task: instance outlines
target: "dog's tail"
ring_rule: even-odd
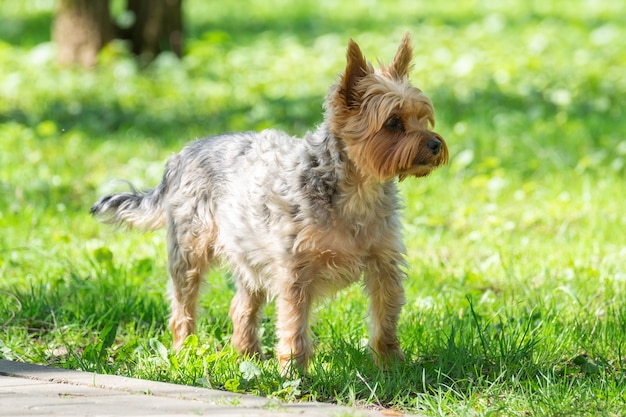
[[[177,159],[175,154],[168,162],[162,182],[156,188],[143,192],[136,189],[130,184],[131,191],[103,196],[90,208],[90,213],[104,223],[111,224],[119,227],[125,225],[129,227],[139,228],[146,231],[161,228],[165,225],[165,214],[163,201],[172,175],[177,169]]]
[[[161,186],[146,192],[141,192],[133,188],[130,192],[106,195],[99,199],[91,208],[90,213],[95,216],[104,223],[111,224],[118,226],[126,225],[130,227],[135,227],[144,230],[154,230],[163,227],[165,223],[165,219],[162,201],[162,194]]]
[[[163,206],[163,182],[159,186],[146,192],[137,191],[131,184],[131,191],[103,196],[91,208],[90,213],[104,223],[111,224],[118,226],[126,225],[144,230],[154,230],[163,227],[165,223],[165,216]]]

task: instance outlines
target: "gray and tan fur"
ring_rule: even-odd
[[[433,108],[429,98],[408,82],[412,51],[408,34],[404,38],[392,63],[376,70],[365,59],[356,43],[349,41],[346,69],[339,82],[330,88],[325,105],[325,120],[316,130],[299,140],[277,130],[223,135],[193,142],[168,160],[162,184],[145,194],[134,191],[106,196],[92,206],[91,213],[110,223],[149,229],[167,226],[168,269],[173,285],[170,325],[177,349],[195,329],[197,299],[203,275],[219,258],[233,268],[237,290],[230,309],[234,327],[231,344],[243,354],[260,355],[262,350],[257,332],[262,307],[269,299],[276,299],[278,344],[276,350],[281,369],[288,372],[291,366],[306,368],[312,353],[309,321],[313,302],[362,279],[370,300],[370,344],[378,364],[404,358],[397,336],[398,319],[405,300],[402,284],[405,265],[399,213],[400,205],[396,178],[425,176],[438,166],[447,163],[448,153],[444,140],[430,129],[434,123]]]

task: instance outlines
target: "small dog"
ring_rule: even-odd
[[[434,123],[434,110],[430,99],[407,80],[413,56],[408,32],[390,65],[375,69],[364,57],[358,45],[350,39],[347,51],[347,66],[339,81],[329,89],[325,105],[325,118],[316,131],[299,140],[277,130],[220,135],[192,142],[168,160],[162,182],[154,189],[144,192],[133,191],[101,197],[90,212],[110,224],[134,226],[146,230],[167,226],[168,269],[173,284],[170,325],[175,348],[181,348],[186,337],[195,331],[196,309],[200,285],[207,268],[220,258],[233,268],[237,289],[229,313],[233,323],[232,344],[241,354],[262,356],[262,350],[257,331],[262,307],[270,298],[276,298],[278,343],[276,351],[282,371],[287,373],[293,367],[305,370],[312,355],[309,321],[313,302],[362,279],[370,299],[370,344],[379,367],[404,358],[397,335],[398,320],[405,298],[402,283],[406,266],[399,218],[400,200],[395,178],[424,177],[448,160],[447,146],[441,136],[431,130]]]

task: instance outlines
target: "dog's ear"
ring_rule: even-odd
[[[389,74],[395,79],[400,80],[408,76],[411,69],[413,54],[409,32],[406,32],[403,38],[393,61],[390,65],[388,69]]]
[[[355,87],[359,80],[370,73],[370,68],[357,43],[350,39],[347,51],[347,63],[345,73],[342,78],[342,91],[344,95],[346,106],[349,108],[357,107],[360,100],[360,94],[356,91]]]

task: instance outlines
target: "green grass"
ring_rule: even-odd
[[[626,397],[626,116],[622,100],[626,95],[626,4],[622,1],[399,2],[364,6],[314,1],[291,3],[248,0],[221,4],[187,1],[188,38],[182,63],[164,54],[150,68],[140,70],[122,43],[112,44],[103,51],[99,68],[91,72],[55,68],[48,36],[53,4],[39,1],[3,2],[0,7],[0,358],[273,396],[285,400],[316,400],[371,407],[390,407],[424,415],[622,416]],[[451,164],[425,179],[403,181],[405,237],[410,265],[406,305],[400,322],[401,340],[408,361],[385,372],[376,369],[367,351],[367,299],[357,285],[316,307],[316,354],[309,374],[291,381],[280,377],[275,360],[260,362],[238,358],[228,343],[232,329],[227,315],[233,289],[228,270],[213,271],[207,278],[198,333],[178,355],[169,349],[164,233],[122,232],[97,224],[87,212],[100,194],[125,187],[110,180],[124,177],[139,187],[153,187],[160,179],[165,159],[191,139],[216,133],[277,127],[299,135],[321,121],[321,105],[326,89],[342,69],[347,38],[358,40],[368,58],[390,60],[404,31],[412,31],[417,56],[411,79],[431,96],[437,111],[437,127],[451,148]],[[271,358],[275,342],[273,305],[269,305],[262,326],[262,340]]]

